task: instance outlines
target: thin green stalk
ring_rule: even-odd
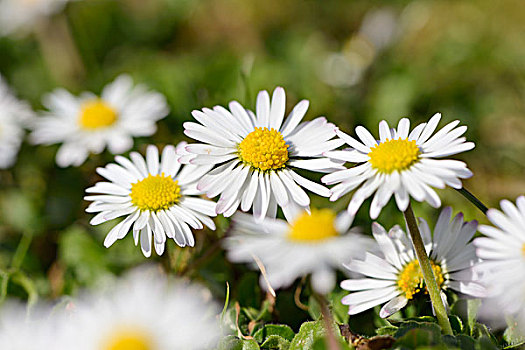
[[[479,209],[486,215],[486,213],[488,209],[481,201],[465,188],[463,187],[459,189],[456,190]]]
[[[11,265],[13,269],[18,270],[21,266],[26,255],[30,245],[32,241],[32,234],[28,232],[24,233],[21,239],[13,256]]]
[[[329,350],[340,350],[340,346],[336,338],[335,331],[333,326],[334,324],[334,320],[330,311],[327,300],[326,300],[325,296],[314,292],[314,296],[320,304],[321,312],[326,331],[326,345]]]
[[[410,203],[404,213],[405,218],[416,254],[422,273],[438,322],[440,325],[444,334],[449,335],[453,335],[453,333],[447,314],[446,310],[440,295],[440,289],[436,282],[432,267],[428,256],[427,256],[423,241],[419,230],[415,216]]]

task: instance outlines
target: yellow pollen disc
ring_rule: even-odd
[[[404,293],[407,299],[412,299],[414,294],[416,294],[424,288],[425,294],[427,291],[424,282],[422,273],[419,265],[419,261],[416,259],[407,264],[404,268],[398,275],[397,285],[400,290]],[[438,285],[440,289],[444,282],[444,278],[441,266],[431,261],[431,265]]]
[[[522,246],[522,253],[525,257],[525,242]]]
[[[133,204],[141,210],[157,211],[170,208],[173,204],[177,203],[181,196],[178,182],[163,174],[153,176],[151,174],[142,180],[132,185],[130,196]]]
[[[398,169],[398,171],[407,169],[418,161],[420,153],[421,153],[417,145],[415,140],[410,141],[407,139],[398,139],[396,140],[388,140],[373,147],[368,154],[372,167],[383,173],[390,173]]]
[[[248,134],[238,146],[239,156],[242,161],[262,171],[279,169],[284,167],[289,158],[288,155],[288,146],[285,142],[282,134],[274,129],[262,128],[257,127],[255,130]]]
[[[107,340],[104,344],[103,350],[154,350],[153,340],[147,335],[140,331],[130,330],[121,330],[112,335]]]
[[[115,123],[117,119],[117,112],[110,106],[100,99],[95,99],[82,103],[81,108],[79,122],[80,126],[84,129],[90,130],[107,127]]]
[[[288,240],[303,242],[310,242],[324,240],[333,237],[338,236],[338,232],[336,231],[334,223],[336,216],[332,210],[328,209],[322,209],[318,210],[312,209],[311,214],[305,213],[298,217],[292,224],[287,236]]]

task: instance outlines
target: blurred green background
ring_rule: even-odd
[[[0,38],[0,71],[17,95],[39,111],[43,94],[61,86],[75,93],[87,90],[99,93],[103,86],[123,72],[167,96],[172,111],[152,138],[135,140],[135,149],[143,151],[148,143],[162,145],[183,140],[182,122],[191,119],[190,111],[236,100],[253,109],[257,91],[283,86],[287,93],[288,110],[303,97],[311,101],[306,120],[323,115],[349,134],[359,123],[376,132],[378,121],[385,119],[395,126],[400,117],[409,116],[413,124],[428,120],[436,111],[444,114],[440,127],[456,118],[469,127],[466,136],[477,144],[474,150],[459,156],[476,175],[464,184],[489,206],[495,207],[502,198],[514,199],[524,193],[525,143],[525,8],[521,0],[423,1],[268,0],[264,1],[232,0],[89,0],[69,2],[64,11],[40,23],[31,35]],[[129,236],[109,249],[102,248],[103,238],[113,224],[90,227],[83,190],[100,179],[93,170],[114,159],[109,153],[93,156],[79,168],[58,169],[53,161],[58,146],[34,147],[24,143],[15,167],[0,171],[0,238],[1,296],[60,298],[84,286],[95,286],[119,272],[146,261]],[[197,247],[180,249],[170,242],[167,255],[156,259],[185,277],[204,281],[220,298],[227,280],[232,286],[232,294],[242,305],[258,308],[263,297],[257,285],[257,273],[229,264],[221,253],[219,239],[227,231],[228,221],[218,217],[218,232],[196,232]],[[452,189],[439,190],[444,204],[466,213],[466,218],[486,222],[481,213]],[[292,303],[293,288],[278,298],[281,321],[296,325],[308,316]],[[391,202],[378,219],[386,227],[402,222],[402,217]],[[432,227],[439,212],[424,204],[415,206],[416,214],[427,218]],[[366,204],[355,221],[367,232],[371,231]],[[316,197],[313,204],[344,209],[349,196],[334,204]]]

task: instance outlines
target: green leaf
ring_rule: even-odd
[[[308,312],[310,315],[314,320],[318,320],[321,316],[321,308],[319,303],[316,298],[312,295],[309,297],[308,304]]]
[[[513,347],[515,346],[519,346],[525,344],[525,335],[520,330],[516,321],[512,317],[508,317],[506,321],[507,321],[507,327],[503,335],[503,339],[507,342],[506,343]]]
[[[478,344],[477,349],[482,350],[494,350],[499,349],[493,342],[489,336],[481,336],[478,340]]]
[[[261,328],[254,334],[254,338],[258,343],[262,343],[266,341],[268,337],[276,335],[291,343],[295,335],[294,331],[290,327],[286,325],[272,324],[268,324]]]
[[[341,301],[342,298],[348,294],[348,292],[344,290],[340,290],[329,295],[329,301],[333,316],[335,322],[341,324],[347,324],[349,319],[348,306],[343,304]]]
[[[470,332],[471,337],[473,335],[472,333],[474,329],[476,321],[478,311],[481,304],[481,300],[479,299],[468,299],[467,302],[467,311],[468,325]]]
[[[267,337],[267,339],[260,345],[261,349],[265,349],[288,350],[290,346],[290,341],[278,335],[271,335]]]
[[[393,326],[386,326],[377,329],[376,332],[377,335],[392,335],[392,336],[397,332],[398,328],[399,327]]]
[[[217,350],[259,350],[260,348],[256,341],[252,339],[239,339],[238,337],[230,335],[222,339],[221,340],[218,345]]]
[[[407,329],[405,333],[396,340],[395,347],[402,347],[410,349],[417,349],[423,346],[433,345],[437,345],[441,343],[441,336],[432,331],[428,329],[422,328],[414,328],[410,329]]]
[[[314,343],[318,339],[322,339],[325,334],[325,330],[323,326],[322,321],[314,321],[310,322],[306,322],[302,324],[299,331],[295,336],[290,346],[289,350],[294,350],[311,349]]]
[[[311,350],[329,350],[328,346],[327,348],[326,340],[324,339],[317,339],[311,348]],[[349,345],[342,341],[339,341],[339,350],[348,350],[352,349]]]
[[[452,328],[455,334],[461,334],[463,331],[463,324],[461,320],[458,316],[454,315],[449,315],[448,317]]]
[[[399,328],[394,335],[394,337],[399,338],[403,336],[410,331],[416,329],[416,330],[421,329],[429,332],[432,336],[434,338],[440,339],[441,335],[441,328],[436,323],[430,322],[405,321],[399,324]]]

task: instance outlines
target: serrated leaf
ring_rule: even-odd
[[[317,339],[311,348],[311,350],[329,350],[328,346],[327,348],[326,340],[324,339]],[[348,350],[352,349],[349,345],[341,341],[339,343],[339,350]]]
[[[467,312],[468,326],[470,330],[471,336],[475,325],[479,308],[481,304],[481,300],[479,299],[468,299],[467,302]]]
[[[296,350],[311,349],[315,341],[324,337],[325,333],[325,330],[323,326],[322,321],[313,321],[311,322],[306,322],[302,324],[298,333],[294,337],[290,346],[289,350]]]
[[[241,339],[235,336],[231,335],[221,339],[218,345],[217,350],[260,350],[260,348],[256,341],[252,339]]]
[[[489,336],[481,336],[478,340],[477,349],[482,350],[494,350],[499,349],[493,342]]]
[[[433,338],[440,339],[441,335],[441,330],[440,326],[435,323],[431,322],[406,321],[399,324],[399,328],[394,335],[395,338],[399,338],[403,336],[410,331],[414,329],[421,329],[431,333]]]
[[[398,328],[399,327],[393,326],[386,326],[377,329],[376,332],[377,335],[392,335],[392,336],[397,332]]]
[[[289,341],[282,337],[278,335],[271,335],[267,337],[267,339],[261,344],[260,348],[265,350],[267,349],[284,350],[288,350],[290,346],[290,341]]]
[[[294,331],[290,327],[286,325],[272,324],[267,324],[262,328],[257,331],[254,335],[254,340],[260,343],[265,342],[267,338],[271,336],[276,335],[291,343],[295,335]]]

